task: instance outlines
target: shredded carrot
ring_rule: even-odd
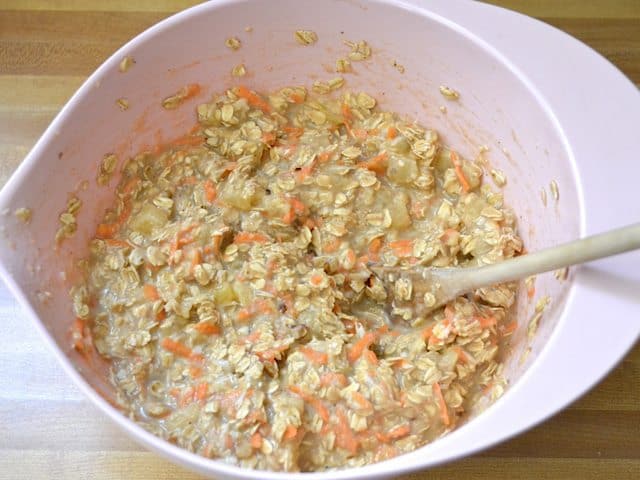
[[[353,114],[350,108],[347,104],[343,103],[341,107],[341,112],[344,118],[345,122],[349,122],[350,123],[353,119]]]
[[[156,314],[156,319],[159,321],[163,321],[165,318],[166,320],[166,313],[164,309],[160,309]]]
[[[336,411],[336,417],[338,421],[335,429],[336,431],[336,438],[335,442],[338,447],[348,451],[350,454],[354,455],[357,451],[359,446],[359,442],[349,425],[349,422],[346,414],[342,408],[338,408]]]
[[[119,230],[120,226],[116,223],[104,224],[102,223],[97,226],[96,237],[100,239],[109,239],[113,237]]]
[[[360,393],[356,391],[353,391],[351,395],[356,404],[360,407],[364,409],[369,409],[373,407],[373,406],[369,400]]]
[[[86,353],[86,348],[84,340],[85,321],[78,317],[74,322],[71,329],[72,337],[74,341],[73,346],[78,352],[82,353]]]
[[[406,436],[411,433],[411,429],[409,425],[401,425],[397,427],[396,427],[389,431],[387,435],[391,439],[398,439]]]
[[[465,364],[469,362],[469,355],[460,347],[455,345],[454,349],[456,352],[458,357],[458,361]]]
[[[304,347],[300,347],[300,352],[312,362],[318,365],[326,365],[328,362],[328,354],[323,352],[318,351],[306,346],[302,346]]]
[[[365,129],[356,129],[354,130],[353,131],[353,136],[357,139],[362,140],[366,140],[369,134],[367,130]]]
[[[294,92],[289,95],[289,100],[294,103],[297,104],[303,103],[304,101],[304,96]]]
[[[408,239],[406,240],[398,240],[389,242],[389,247],[393,250],[396,255],[400,257],[405,257],[413,255],[413,240]]]
[[[266,144],[271,146],[275,144],[277,138],[275,133],[273,132],[263,132],[262,137],[262,141]]]
[[[247,307],[244,307],[239,310],[237,316],[238,321],[244,322],[258,314],[265,314],[274,313],[274,308],[271,302],[267,300],[263,299],[258,299],[251,304]]]
[[[191,267],[191,272],[193,272],[196,266],[201,264],[202,262],[202,250],[199,248],[197,248],[193,250],[192,249]]]
[[[195,395],[195,391],[193,387],[189,387],[185,389],[185,390],[179,401],[179,406],[183,407],[190,404],[193,400]]]
[[[231,435],[230,434],[226,434],[225,437],[225,447],[230,450],[233,448],[233,439]]]
[[[202,382],[197,385],[195,393],[195,397],[198,401],[202,402],[207,398],[208,390],[208,385],[206,382]]]
[[[387,129],[387,133],[386,138],[389,139],[393,139],[397,137],[398,132],[396,128],[392,126],[391,126]]]
[[[347,261],[351,264],[355,264],[357,259],[356,256],[356,255],[353,249],[349,248],[346,252],[345,254]]]
[[[306,212],[306,208],[305,204],[298,199],[294,197],[289,197],[288,200],[291,206],[294,210],[296,214],[301,215],[305,213]]]
[[[213,182],[209,179],[207,179],[204,184],[205,195],[207,202],[212,203],[213,203],[217,196],[217,191],[215,186]]]
[[[367,332],[348,350],[347,355],[348,360],[352,363],[362,356],[365,350],[374,342],[376,338],[375,334],[371,332]]]
[[[261,332],[258,330],[254,330],[254,331],[244,338],[244,342],[249,343],[254,343],[258,341],[259,340],[261,336]]]
[[[533,299],[533,298],[535,295],[536,289],[534,284],[531,284],[527,290],[527,296],[529,300]]]
[[[426,328],[422,330],[421,335],[424,340],[428,340],[432,337],[433,333],[433,324],[432,326],[426,327]]]
[[[442,393],[440,385],[437,383],[433,383],[433,391],[439,406],[441,417],[443,422],[445,426],[450,426],[450,418],[448,412],[447,406]]]
[[[289,390],[301,397],[302,399],[313,407],[324,422],[328,422],[330,418],[330,414],[328,410],[322,401],[318,398],[307,392],[306,392],[299,387],[295,385],[290,385]]]
[[[167,147],[171,146],[173,147],[190,146],[196,146],[201,145],[204,141],[206,137],[195,135],[185,135],[175,139],[171,141],[163,147]],[[162,145],[161,148],[162,151]]]
[[[322,281],[324,280],[324,276],[322,274],[318,273],[312,275],[309,280],[312,285],[317,286],[321,285]]]
[[[327,372],[322,374],[320,378],[320,382],[321,386],[325,386],[336,385],[344,387],[349,383],[345,375],[338,373],[331,372]]]
[[[314,167],[313,161],[312,163],[303,167],[299,170],[295,172],[295,176],[298,183],[300,183],[310,176],[313,171]]]
[[[386,161],[388,156],[386,152],[381,152],[381,153],[373,157],[366,161],[360,163],[359,165],[365,168],[378,174],[385,174],[387,167]]]
[[[298,127],[287,125],[286,125],[282,127],[282,129],[286,134],[287,132],[287,139],[294,141],[292,142],[297,142],[304,132],[304,130],[302,127]]]
[[[246,99],[249,105],[253,106],[261,110],[266,114],[270,113],[271,109],[270,105],[264,100],[260,97],[254,92],[250,91],[246,86],[240,86],[236,87],[235,92],[238,97]]]
[[[323,245],[323,249],[324,253],[333,253],[337,251],[342,243],[341,239],[337,237],[335,239],[327,243],[327,244]]]
[[[462,165],[458,156],[455,151],[450,151],[450,158],[453,164],[456,175],[462,187],[464,192],[470,192],[471,188],[469,183],[463,172]]]
[[[150,284],[145,284],[143,288],[143,292],[144,296],[147,300],[154,301],[159,300],[160,298],[159,292],[155,286]]]
[[[184,100],[188,99],[193,97],[199,94],[201,90],[200,84],[194,83],[193,84],[189,84],[185,87],[184,87],[182,91],[184,93],[181,95]]]
[[[373,365],[377,365],[378,364],[378,360],[377,356],[374,351],[370,350],[365,350],[363,354],[363,356],[369,363]]]
[[[105,239],[105,243],[110,246],[118,247],[122,248],[126,248],[131,246],[129,243],[123,240],[114,239],[110,238],[106,238],[108,239]]]
[[[298,199],[294,197],[287,197],[286,199],[290,206],[290,207],[287,211],[283,217],[283,221],[287,224],[291,224],[294,220],[297,215],[303,215],[306,211],[306,207],[303,202]]]
[[[208,322],[202,322],[195,324],[193,328],[200,333],[206,335],[216,335],[220,334],[220,328],[218,325]]]
[[[297,436],[298,430],[295,426],[292,425],[288,425],[283,435],[283,439],[285,440],[289,440],[293,439]]]
[[[262,445],[263,441],[263,439],[260,433],[256,432],[251,436],[250,440],[250,444],[252,448],[256,449],[260,449]]]
[[[368,252],[369,256],[372,261],[378,261],[379,259],[379,254],[382,248],[382,239],[378,237],[379,238],[374,238],[370,243],[368,247]]]
[[[496,318],[492,316],[487,316],[489,317],[476,317],[482,329],[483,328],[488,328],[494,326],[497,322]]]
[[[181,343],[170,338],[164,338],[161,342],[161,346],[168,351],[173,353],[178,356],[189,359],[197,360],[201,360],[203,356],[194,353],[190,348]]]
[[[377,335],[383,335],[389,332],[389,326],[385,324],[377,329],[376,332]]]
[[[238,244],[255,243],[267,243],[270,239],[265,235],[260,233],[248,232],[239,232],[234,239],[234,243]]]
[[[506,325],[501,329],[501,332],[502,336],[507,336],[511,334],[516,330],[518,325],[516,320],[513,320],[513,321]]]
[[[328,161],[330,159],[331,155],[332,152],[328,151],[326,151],[317,155],[317,161],[320,163],[324,163]]]

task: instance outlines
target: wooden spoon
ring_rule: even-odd
[[[625,227],[524,255],[498,263],[484,266],[464,268],[442,268],[417,266],[405,267],[390,267],[371,265],[370,269],[388,285],[393,284],[400,278],[410,279],[415,293],[431,293],[436,301],[426,305],[420,300],[419,314],[425,314],[443,305],[459,296],[483,287],[525,278],[529,276],[583,263],[640,248],[640,223]]]

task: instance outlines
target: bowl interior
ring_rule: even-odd
[[[74,318],[67,292],[75,280],[74,263],[86,253],[86,244],[113,196],[117,175],[105,189],[95,183],[97,168],[104,154],[115,153],[121,162],[141,151],[181,136],[196,123],[195,105],[239,82],[260,91],[335,78],[335,62],[350,52],[344,41],[366,40],[374,50],[370,60],[353,63],[354,73],[344,74],[348,90],[364,90],[378,99],[381,108],[394,110],[438,131],[446,142],[467,157],[476,158],[484,145],[487,168],[502,169],[508,180],[504,190],[506,202],[517,213],[520,233],[529,252],[578,237],[582,209],[575,175],[562,135],[551,112],[524,78],[479,39],[443,18],[418,12],[399,3],[342,1],[304,2],[273,0],[266,2],[241,1],[204,6],[144,35],[124,48],[98,71],[64,110],[3,193],[1,204],[11,211],[22,206],[33,209],[33,219],[27,226],[8,214],[4,221],[5,248],[0,251],[0,260],[53,339],[89,383],[108,399],[112,392],[100,364],[88,365],[71,350],[69,328]],[[511,383],[516,382],[541,350],[557,322],[571,281],[559,282],[551,273],[538,277],[532,299],[521,287],[517,310],[519,324],[506,359],[506,375]],[[54,240],[60,214],[72,194],[82,200],[77,233],[56,249]],[[189,83],[199,83],[203,91],[174,111],[163,110],[160,101]],[[529,340],[526,328],[537,300],[546,294],[552,298],[552,306],[544,317],[536,335]],[[294,30],[313,29],[320,39],[315,45],[304,47],[295,42]],[[443,83],[461,92],[459,101],[447,101],[438,90]],[[137,62],[125,73],[118,72],[118,62],[127,54]],[[231,75],[231,68],[243,62],[249,73],[240,81]],[[234,52],[223,44],[229,36],[238,36],[243,46]],[[548,187],[553,179],[559,184],[560,202],[554,199]],[[115,102],[124,97],[131,103],[128,111],[121,111]],[[546,190],[546,206],[541,199],[541,191]]]

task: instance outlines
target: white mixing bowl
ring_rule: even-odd
[[[445,142],[472,158],[484,144],[489,148],[484,158],[507,174],[506,201],[516,210],[526,249],[533,250],[639,220],[637,193],[640,111],[640,94],[624,76],[597,54],[565,34],[532,19],[488,5],[464,1],[326,0],[212,1],[169,18],[131,41],[98,69],[67,104],[2,191],[0,209],[4,212],[0,264],[2,277],[30,315],[67,372],[95,404],[139,442],[177,463],[215,478],[288,479],[301,478],[334,479],[383,477],[436,465],[480,450],[530,427],[567,405],[602,378],[634,343],[639,334],[640,255],[632,254],[591,267],[572,269],[569,279],[562,283],[549,274],[538,277],[534,303],[521,294],[518,311],[519,320],[506,370],[510,385],[502,399],[452,433],[412,453],[377,464],[336,472],[305,474],[274,473],[245,470],[191,454],[149,434],[120,413],[108,402],[113,393],[103,369],[87,366],[70,348],[69,328],[73,317],[67,292],[74,280],[73,263],[85,254],[87,241],[112,197],[117,178],[106,188],[97,188],[94,179],[103,154],[116,152],[122,160],[148,146],[180,136],[194,124],[196,103],[239,82],[230,73],[233,66],[245,62],[249,73],[241,82],[262,91],[334,77],[335,60],[349,52],[342,40],[367,40],[374,51],[370,60],[353,65],[357,73],[345,75],[349,90],[363,89],[375,96],[383,108],[397,111],[441,132]],[[77,233],[57,250],[53,249],[59,216],[72,192],[82,200]],[[161,100],[188,83],[202,84],[202,93],[173,112],[160,108]],[[536,299],[548,294],[553,301],[532,341],[527,337],[527,325]],[[318,32],[318,43],[304,48],[295,42],[293,31],[306,28]],[[459,102],[446,102],[437,88],[445,83],[461,93]],[[26,225],[8,213],[22,206],[33,209],[33,219]],[[234,53],[223,44],[230,35],[240,37],[243,46]],[[117,65],[128,54],[137,62],[127,73],[120,73]],[[132,107],[123,113],[114,102],[125,96]],[[553,180],[559,187],[559,200],[554,199],[548,187]],[[542,190],[547,190],[547,205],[541,201]]]

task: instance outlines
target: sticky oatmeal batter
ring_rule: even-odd
[[[455,427],[470,406],[499,378],[499,344],[515,325],[508,313],[515,294],[513,285],[490,287],[460,298],[426,317],[416,317],[406,302],[429,302],[429,298],[417,298],[409,282],[400,282],[388,292],[367,264],[400,265],[469,266],[500,261],[518,254],[522,247],[511,211],[503,206],[502,196],[481,183],[481,169],[440,144],[437,133],[377,109],[375,99],[364,93],[346,93],[339,99],[311,98],[304,88],[286,88],[266,97],[240,86],[197,108],[200,129],[159,154],[140,154],[125,165],[115,204],[99,225],[85,267],[86,282],[71,290],[79,326],[89,330],[97,352],[112,362],[112,377],[121,407],[149,431],[191,451],[236,465],[267,470],[314,471],[363,465],[414,450]],[[90,344],[76,335],[76,348],[83,351]]]

